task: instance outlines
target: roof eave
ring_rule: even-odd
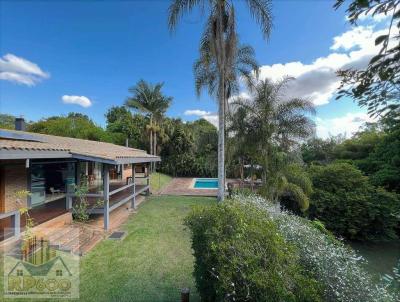
[[[0,149],[0,160],[17,159],[43,159],[52,158],[50,159],[59,158],[73,158],[82,160],[93,161],[114,165],[125,164],[140,163],[153,162],[157,162],[161,161],[160,157],[139,157],[126,157],[122,158],[110,159],[94,156],[80,154],[76,153],[72,153],[66,150],[51,150],[13,149]]]
[[[7,159],[25,159],[48,158],[70,158],[72,157],[70,152],[68,151],[54,150],[29,150],[15,149],[17,150],[11,149],[4,149],[0,150],[0,159],[4,160]]]
[[[161,160],[161,158],[157,156],[153,156],[155,157],[141,157],[123,158],[117,158],[116,160],[118,164],[124,164],[137,163],[156,162],[160,162]]]
[[[152,162],[156,162],[161,161],[160,157],[134,157],[118,158],[114,159],[116,160],[99,157],[93,156],[74,153],[72,153],[72,158],[83,160],[100,162],[103,163],[115,165],[124,164],[141,163]]]

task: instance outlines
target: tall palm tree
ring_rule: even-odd
[[[244,179],[244,166],[246,162],[251,162],[251,153],[255,154],[254,149],[255,145],[252,137],[248,133],[249,128],[248,125],[248,120],[250,117],[250,113],[248,109],[242,106],[237,108],[231,111],[228,115],[228,120],[227,131],[230,135],[231,139],[228,140],[232,143],[227,145],[231,150],[230,154],[238,159],[239,163],[240,173],[240,177],[243,183]]]
[[[230,63],[229,73],[227,75],[225,79],[225,97],[224,112],[229,116],[229,109],[227,101],[230,97],[239,92],[239,78],[245,79],[250,83],[254,75],[258,76],[258,65],[255,59],[255,53],[253,47],[246,45],[236,45],[235,58]],[[200,56],[194,65],[195,86],[197,95],[200,96],[202,88],[207,88],[209,94],[217,98],[218,86],[218,70],[215,58],[210,50],[208,40],[204,39],[200,49]],[[240,121],[230,119],[231,124]],[[225,143],[226,139],[224,137],[224,148],[228,147]],[[220,179],[218,183],[224,183]],[[225,181],[225,174],[223,178]]]
[[[141,79],[137,84],[129,89],[129,92],[133,95],[125,101],[125,106],[146,114],[149,118],[150,122],[147,128],[149,132],[149,139],[150,145],[149,152],[153,155],[157,155],[157,134],[160,130],[160,123],[166,111],[172,102],[172,98],[163,95],[162,91],[163,83],[151,84]]]
[[[200,47],[200,57],[202,57],[202,49],[204,46],[209,49],[210,58],[212,63],[217,71],[215,91],[218,101],[219,132],[218,135],[218,177],[219,181],[218,198],[221,202],[225,195],[225,135],[225,112],[227,101],[227,96],[231,88],[228,80],[233,73],[232,67],[236,59],[237,46],[236,21],[233,0],[173,0],[169,8],[169,19],[168,21],[170,30],[174,30],[183,14],[191,12],[196,6],[208,10],[208,15]],[[264,37],[268,37],[272,26],[271,5],[271,0],[246,0],[247,5],[253,18],[260,24]]]
[[[262,178],[264,186],[264,192],[267,197],[271,199],[276,199],[281,195],[285,193],[290,193],[299,199],[300,208],[304,210],[309,205],[305,194],[310,192],[310,187],[305,178],[295,168],[290,168],[293,161],[290,156],[294,147],[303,140],[311,136],[314,131],[314,124],[308,115],[315,113],[314,105],[311,101],[299,98],[289,98],[285,92],[288,84],[292,79],[286,78],[279,82],[273,83],[267,79],[259,81],[254,85],[250,85],[250,97],[237,99],[234,104],[238,110],[244,108],[248,113],[246,135],[253,138],[253,143],[256,146],[255,153],[262,164]]]

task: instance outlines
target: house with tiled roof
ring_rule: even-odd
[[[0,129],[0,240],[19,234],[24,227],[25,220],[20,218],[19,208],[27,206],[30,215],[37,225],[50,220],[60,215],[71,213],[73,208],[81,200],[75,190],[81,186],[86,187],[85,199],[89,205],[86,210],[88,214],[104,215],[104,229],[108,230],[110,222],[110,213],[120,207],[129,204],[134,209],[136,198],[139,194],[150,194],[149,171],[150,163],[160,161],[158,156],[150,155],[143,150],[102,142],[25,132],[19,120],[15,130]],[[29,191],[29,195],[21,201],[16,196],[19,191]]]

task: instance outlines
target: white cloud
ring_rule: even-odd
[[[235,95],[231,96],[228,100],[228,103],[232,103],[236,101],[240,101],[242,99],[249,99],[250,97],[249,93],[244,91],[243,91],[238,94],[239,95]]]
[[[193,110],[187,110],[184,112],[184,116],[185,115],[191,116],[189,115],[202,116],[209,115],[212,113],[207,111],[196,109]]]
[[[200,118],[202,118],[208,121],[216,127],[218,128],[218,115],[214,114],[210,113],[212,112],[196,109],[192,109],[194,110],[186,110],[184,113],[184,115],[193,116],[197,116]]]
[[[334,37],[333,42],[335,43],[329,49],[336,50],[342,49],[346,50],[350,50],[356,46],[364,46],[366,41],[373,35],[373,27],[371,26],[366,27],[362,26],[358,26],[338,36]]]
[[[371,21],[375,23],[379,23],[387,19],[389,19],[390,15],[385,15],[384,13],[374,14],[373,16],[372,11],[367,14],[361,14],[358,19],[361,21]]]
[[[317,117],[315,121],[316,125],[316,133],[318,137],[325,138],[329,137],[330,135],[334,135],[343,134],[347,137],[349,137],[360,129],[360,127],[364,125],[365,122],[372,122],[376,121],[365,113],[347,113],[346,115],[339,117],[328,119],[324,119]]]
[[[287,93],[287,97],[302,97],[313,101],[315,105],[320,105],[327,104],[334,95],[339,87],[340,81],[336,74],[337,70],[350,68],[359,69],[366,67],[369,61],[373,55],[378,53],[379,47],[375,46],[375,38],[388,31],[384,30],[375,30],[373,25],[370,26],[357,26],[333,38],[332,46],[330,47],[331,53],[326,56],[317,58],[309,64],[298,61],[281,64],[266,65],[261,67],[260,76],[262,79],[267,78],[276,81],[288,76],[296,78],[288,86]]]
[[[62,102],[66,104],[76,104],[86,108],[91,106],[92,105],[92,101],[88,98],[84,96],[65,95],[63,96],[62,97]]]
[[[16,56],[12,54],[5,54],[0,60],[0,80],[4,80],[12,82],[29,86],[34,86],[42,80],[50,77],[49,73],[42,70],[38,65],[23,58]]]
[[[209,115],[201,117],[203,118],[212,124],[218,129],[218,115]]]

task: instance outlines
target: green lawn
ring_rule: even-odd
[[[138,212],[132,216],[122,228],[128,231],[127,237],[121,242],[106,239],[101,242],[90,252],[81,258],[80,269],[80,301],[180,301],[180,288],[188,286],[191,290],[191,301],[199,301],[192,275],[194,259],[192,253],[189,233],[182,223],[184,218],[194,205],[208,205],[216,202],[215,198],[199,197],[167,196],[153,196],[140,205]],[[0,297],[3,289],[3,281],[1,277],[0,286]],[[18,299],[18,301],[39,301],[27,299]],[[15,298],[7,301],[16,301]],[[4,270],[0,269],[2,275]]]
[[[125,228],[128,232],[128,236],[121,242],[105,240],[87,255],[82,258],[81,265],[80,296],[82,301],[179,301],[180,294],[178,289],[185,287],[191,287],[191,301],[198,301],[192,274],[194,260],[190,244],[189,234],[182,224],[183,219],[194,204],[202,204],[206,205],[215,202],[215,198],[195,197],[150,197],[147,202],[141,205],[138,212],[126,223]]]
[[[157,193],[161,188],[165,187],[172,179],[172,177],[161,173],[155,172],[150,175],[150,186],[151,190],[153,193]]]

